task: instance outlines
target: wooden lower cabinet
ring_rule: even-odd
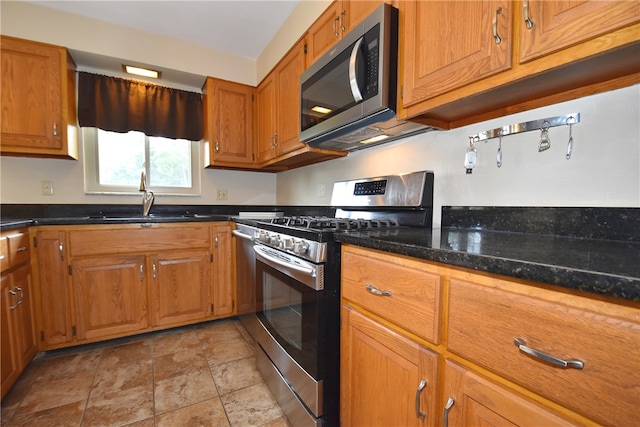
[[[49,350],[199,322],[217,318],[229,317],[235,314],[235,291],[234,260],[230,222],[161,223],[97,225],[47,226],[33,228],[33,234],[37,255],[33,263],[37,270],[36,310],[37,314],[36,330],[40,343],[39,350]]]
[[[447,360],[445,365],[444,380],[444,400],[442,407],[443,426],[538,426],[565,426],[580,425],[566,420],[550,410],[510,390],[496,384],[474,372],[454,362]]]
[[[213,317],[218,318],[231,316],[237,313],[236,303],[235,257],[233,254],[233,245],[230,224],[213,226],[213,276],[211,293],[213,298]]]
[[[67,235],[66,231],[58,229],[43,229],[32,233],[36,254],[36,259],[34,263],[36,291],[35,295],[38,332],[41,350],[52,348],[70,343],[73,339],[73,326],[71,308],[71,292],[68,282],[68,276]]]
[[[341,426],[426,426],[435,425],[437,418],[435,410],[438,375],[438,355],[415,342],[391,330],[344,303],[342,307],[341,354]]]
[[[1,397],[4,397],[34,357],[38,349],[34,332],[33,309],[33,291],[27,232],[21,232],[9,237],[9,239],[26,237],[27,247],[22,246],[19,252],[8,250],[3,246],[2,255],[7,261],[3,266],[2,276],[0,276],[0,321],[1,325],[0,336],[1,369],[0,373],[1,381]]]
[[[349,245],[342,245],[341,425],[392,426],[430,425],[457,426],[489,426],[640,425],[640,303],[629,301],[620,303],[543,285]],[[424,316],[415,311],[420,294]],[[417,392],[417,384],[424,379],[427,383],[422,393]],[[430,328],[415,328],[425,318]],[[414,325],[407,324],[407,313],[413,313]],[[416,415],[416,411],[425,411],[425,420]]]
[[[211,314],[210,278],[211,266],[211,254],[207,251],[186,251],[157,254],[150,257],[151,265],[151,282],[150,286],[151,310],[154,326],[169,326],[208,318]]]
[[[89,340],[137,331],[146,328],[148,324],[146,297],[146,283],[144,273],[144,256],[128,255],[72,260],[72,280],[76,305],[77,339],[82,340]]]

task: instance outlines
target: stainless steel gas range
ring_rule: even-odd
[[[340,244],[334,241],[334,235],[352,230],[385,229],[400,227],[431,227],[433,202],[433,173],[423,171],[414,173],[337,182],[333,188],[332,205],[335,209],[335,217],[295,216],[276,218],[269,220],[245,220],[237,224],[236,236],[243,237],[244,245],[236,248],[243,264],[238,271],[253,288],[245,293],[256,302],[240,318],[250,321],[245,324],[256,340],[256,362],[259,370],[292,424],[296,426],[339,426],[340,284]]]

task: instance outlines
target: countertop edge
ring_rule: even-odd
[[[339,242],[421,259],[493,274],[497,274],[519,279],[536,282],[598,295],[632,301],[640,301],[640,278],[621,276],[591,271],[587,271],[555,265],[544,264],[502,257],[498,257],[453,250],[411,245],[368,237],[356,236],[345,233],[337,233],[335,239]]]

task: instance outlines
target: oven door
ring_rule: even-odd
[[[254,245],[256,259],[256,288],[257,300],[256,307],[257,317],[273,339],[304,371],[316,381],[321,381],[323,375],[322,356],[324,337],[322,329],[324,310],[323,273],[324,265],[313,264],[264,245]],[[274,363],[278,364],[276,355],[270,354]],[[289,370],[283,366],[277,366],[283,372]]]

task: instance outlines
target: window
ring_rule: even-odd
[[[133,131],[126,133],[110,132],[95,128],[83,128],[83,141],[85,165],[85,193],[120,194],[138,194],[142,169],[145,169],[147,180],[147,189],[161,195],[200,195],[199,142],[148,136],[141,132]]]

